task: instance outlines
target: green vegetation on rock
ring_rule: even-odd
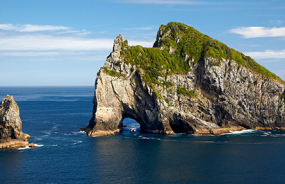
[[[220,62],[215,62],[214,61],[213,66],[220,66]]]
[[[167,48],[171,47],[177,50],[176,51],[175,54],[181,57],[183,57],[187,54],[190,58],[195,60],[195,62],[202,60],[206,57],[211,57],[221,59],[223,58],[233,60],[245,67],[250,69],[253,71],[263,75],[267,77],[278,81],[284,84],[284,81],[279,77],[254,61],[250,56],[246,56],[242,53],[237,51],[218,41],[208,36],[203,34],[191,27],[181,23],[171,22],[167,25],[162,25],[159,30],[163,35],[170,35],[162,39],[161,39],[160,43],[156,43],[153,45]],[[180,40],[177,44],[175,40]],[[218,64],[214,64],[214,66],[218,66]]]
[[[256,62],[250,57],[243,54],[210,37],[201,33],[190,26],[181,23],[171,22],[166,25],[161,25],[159,31],[161,36],[163,35],[162,39],[156,41],[153,48],[145,48],[141,46],[128,46],[127,40],[122,43],[122,48],[121,55],[124,61],[133,65],[137,65],[144,70],[143,81],[148,84],[152,83],[161,85],[158,81],[158,76],[164,77],[171,74],[187,74],[191,69],[188,64],[189,60],[194,61],[194,65],[206,57],[211,57],[219,59],[221,60],[212,64],[214,66],[220,66],[222,58],[236,61],[239,64],[250,69],[254,72],[259,73],[271,79],[284,83],[283,80]],[[171,54],[169,52],[170,48],[175,51]]]
[[[185,88],[183,88],[177,87],[177,91],[178,95],[182,95],[187,96],[191,98],[193,98],[197,96],[197,93],[196,95],[194,91],[189,91]]]
[[[182,74],[186,74],[190,69],[189,65],[182,58],[177,56],[178,55],[173,55],[169,54],[167,50],[161,50],[158,48],[145,48],[141,46],[134,46],[125,48],[123,48],[121,52],[121,56],[124,60],[125,63],[129,63],[132,65],[136,65],[140,66],[140,68],[144,70],[143,81],[149,84],[149,83],[160,84],[158,81],[158,76],[162,76],[164,77],[167,75],[177,73]],[[165,85],[171,85],[169,82]],[[126,45],[125,43],[121,45]]]
[[[108,70],[108,68],[104,67],[103,68],[104,70],[106,74],[107,74],[114,77],[121,77],[121,76],[125,77],[125,75],[120,73],[115,72],[117,71],[112,70]]]

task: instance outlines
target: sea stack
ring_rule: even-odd
[[[22,132],[22,122],[19,115],[19,108],[17,104],[14,100],[12,96],[7,95],[2,101],[1,105],[0,106],[0,148],[4,149],[5,148],[16,148],[25,147],[29,144],[27,140],[27,139],[31,137],[29,135]]]
[[[115,39],[113,50],[102,67],[97,74],[93,104],[93,115],[87,127],[83,129],[90,136],[110,135],[121,130],[123,119],[127,117],[135,119],[140,125],[142,131],[155,133],[170,134],[176,133],[199,134],[221,134],[236,130],[249,129],[285,129],[285,107],[284,98],[285,82],[249,57],[204,34],[185,24],[174,22],[160,26],[153,48],[145,48],[141,46],[129,46],[127,41],[120,35]]]

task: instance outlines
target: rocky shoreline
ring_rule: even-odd
[[[115,133],[117,133],[121,131],[120,129],[117,129],[113,131],[109,130],[105,130],[107,131],[103,130],[93,131],[87,128],[82,128],[78,131],[83,131],[87,133],[88,136],[93,137],[102,136],[115,135]]]
[[[0,142],[0,149],[18,148],[23,148],[27,146],[29,146],[29,142],[26,140],[11,139],[9,140],[10,139],[3,141]]]

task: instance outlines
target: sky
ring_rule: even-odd
[[[226,0],[193,0],[113,0],[0,0],[0,86],[93,86],[98,71],[104,64],[106,58],[112,50],[113,42],[117,35],[122,34],[128,41],[130,45],[141,45],[147,47],[152,47],[160,25],[168,23],[172,21],[184,23],[211,37],[220,41],[233,48],[250,56],[259,63],[285,80],[285,0],[279,0]]]

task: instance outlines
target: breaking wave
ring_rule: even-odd
[[[257,130],[249,129],[247,130],[235,131],[231,131],[228,133],[221,134],[224,135],[238,135],[242,134],[255,133],[256,131]]]

